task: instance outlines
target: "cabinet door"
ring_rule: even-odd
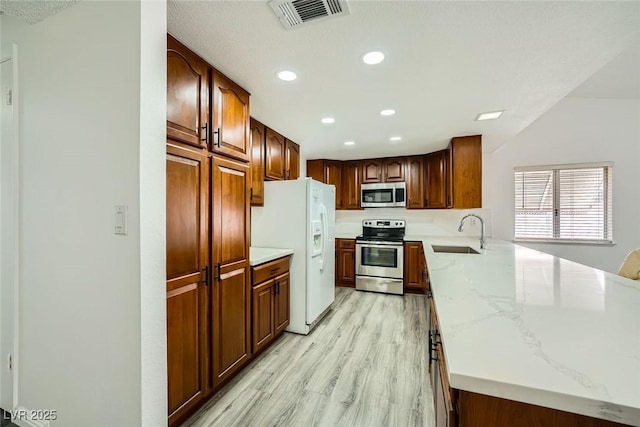
[[[265,157],[265,178],[273,180],[284,180],[285,154],[285,138],[281,135],[267,127],[266,130]]]
[[[400,182],[405,181],[405,175],[404,177],[405,167],[405,162],[404,158],[391,158],[389,159],[385,159],[383,166],[384,171],[383,176],[383,182]]]
[[[324,160],[320,159],[316,159],[314,160],[307,160],[306,165],[306,176],[311,178],[319,182],[325,182]]]
[[[350,287],[355,287],[355,249],[339,249],[339,260],[338,281],[341,286]]]
[[[423,156],[414,156],[408,158],[406,162],[406,191],[407,195],[406,206],[407,209],[421,209],[425,207],[424,187]]]
[[[362,175],[361,183],[375,183],[382,182],[382,161],[378,159],[368,159],[362,161],[361,165],[361,177]]]
[[[215,276],[213,288],[213,344],[214,385],[218,384],[240,368],[250,355],[250,302],[249,261],[248,257],[250,225],[249,220],[249,165],[213,155],[213,177],[212,181],[213,207],[212,213],[213,221],[213,264],[215,268]]]
[[[453,207],[458,209],[481,208],[482,196],[482,159],[481,136],[478,135],[474,136],[456,137],[451,140],[452,176]]]
[[[249,94],[237,85],[217,71],[213,71],[213,91],[212,95],[213,101],[213,127],[210,137],[212,151],[245,161],[249,161],[249,128],[250,124],[249,107]]]
[[[287,139],[286,141],[285,160],[285,178],[288,180],[294,180],[299,178],[300,172],[300,150],[299,145]]]
[[[404,245],[404,286],[406,291],[424,291],[423,270],[423,263],[422,258],[423,256],[422,243],[418,242],[406,242]]]
[[[170,424],[203,399],[209,388],[208,375],[208,308],[209,304],[207,282],[209,235],[209,159],[204,155],[173,147],[168,145],[166,164],[166,272],[167,276],[166,293],[168,393],[168,411]]]
[[[452,391],[449,386],[447,370],[444,361],[444,356],[442,348],[442,344],[438,344],[437,369],[436,385],[434,390],[435,406],[434,404],[436,422],[435,427],[457,427],[457,415],[453,403]]]
[[[264,162],[265,140],[265,127],[263,124],[252,118],[251,121],[250,131],[251,151],[251,183],[250,198],[251,206],[264,206]]]
[[[348,161],[342,163],[342,204],[344,209],[350,209],[352,210],[361,209],[360,204],[360,197],[361,193],[360,188],[360,162],[356,161]]]
[[[207,64],[171,36],[167,36],[167,111],[166,115],[167,133],[167,138],[194,146],[206,148],[207,129],[209,121],[209,69]]]
[[[343,209],[342,191],[342,175],[342,171],[341,162],[337,161],[325,161],[325,183],[330,185],[334,185],[336,189],[336,209]]]
[[[253,353],[257,352],[266,346],[274,337],[274,323],[275,325],[274,312],[275,304],[274,297],[275,289],[274,284],[274,280],[269,280],[253,288],[252,292],[253,320]]]
[[[289,272],[274,279],[275,285],[275,334],[277,335],[285,329],[289,325],[290,319],[290,277]]]
[[[425,170],[426,182],[426,208],[447,208],[447,181],[446,177],[447,161],[447,150],[443,150],[438,152],[432,153],[425,156],[426,172]]]
[[[446,208],[453,208],[453,179],[452,172],[453,168],[452,161],[451,147],[449,146],[445,151],[445,172],[446,204]]]

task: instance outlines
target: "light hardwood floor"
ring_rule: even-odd
[[[286,333],[247,367],[184,425],[189,427],[266,426],[360,426],[365,427],[386,426],[401,427],[434,425],[432,397],[428,371],[428,325],[426,315],[426,298],[421,295],[396,296],[355,291],[351,289],[337,288],[333,309],[321,323],[307,336]]]

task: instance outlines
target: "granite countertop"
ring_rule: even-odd
[[[293,254],[293,250],[291,249],[274,248],[254,247],[250,247],[249,256],[250,254],[250,265],[253,266],[259,265],[273,260]]]
[[[543,406],[631,425],[640,425],[640,284],[625,278],[508,242],[490,239],[485,250],[480,250],[477,238],[451,237],[405,236],[405,240],[423,241],[451,387],[484,394]],[[434,253],[431,244],[470,246],[482,253],[478,254]]]

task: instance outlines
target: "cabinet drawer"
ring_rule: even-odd
[[[283,257],[270,262],[253,267],[252,268],[252,283],[254,286],[264,281],[282,274],[289,270],[289,257]]]
[[[337,239],[338,244],[338,248],[345,249],[355,249],[355,240],[351,239]]]

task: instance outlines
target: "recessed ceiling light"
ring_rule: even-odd
[[[498,111],[481,113],[476,117],[475,121],[489,120],[496,119],[501,116],[501,114],[506,110],[502,110]]]
[[[391,141],[400,141],[402,138],[399,136],[393,136],[395,137],[391,137],[390,140]]]
[[[381,111],[380,110],[380,114],[384,116],[388,116],[393,115],[397,112],[396,111],[392,109],[386,109]]]
[[[294,72],[286,70],[282,71],[281,71],[277,74],[280,79],[284,81],[291,81],[296,80],[297,76]]]
[[[355,142],[353,141],[347,141],[343,143],[345,144],[344,145],[350,146],[355,145]]]
[[[321,122],[325,124],[330,124],[335,122],[335,119],[331,117],[326,117],[321,119]]]
[[[363,62],[369,65],[373,65],[381,63],[384,59],[384,54],[381,52],[377,51],[373,51],[365,54],[362,58]]]

